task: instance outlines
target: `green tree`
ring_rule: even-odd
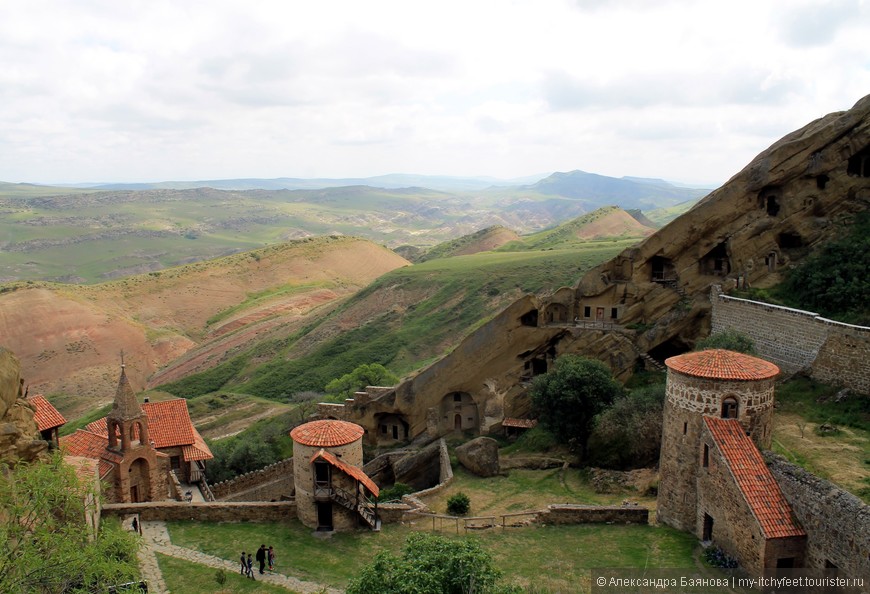
[[[352,397],[355,392],[363,390],[367,386],[374,386],[393,385],[400,381],[398,377],[379,363],[363,364],[356,367],[353,371],[331,381],[324,387],[327,394],[338,400]]]
[[[589,439],[589,459],[592,464],[607,468],[623,469],[645,467],[656,463],[659,459],[665,392],[665,384],[654,384],[633,390],[629,393],[616,399],[612,405],[596,417],[595,427]]]
[[[756,354],[754,343],[752,339],[746,335],[736,330],[729,329],[712,334],[706,338],[698,341],[694,350],[698,351],[714,349],[724,349],[752,355]]]
[[[103,520],[98,534],[92,539],[85,520],[85,504],[89,491],[77,478],[74,470],[57,454],[49,462],[19,463],[13,470],[4,465],[0,479],[0,537],[5,546],[0,555],[0,592],[43,593],[80,593],[105,592],[110,585],[132,581],[138,574],[136,555],[138,537],[111,518]]]
[[[587,359],[576,355],[563,355],[557,359],[552,370],[535,378],[530,391],[533,407],[541,423],[561,441],[579,450],[581,457],[585,456],[588,439],[594,425],[594,419],[623,392],[621,385],[615,380],[607,366],[600,361]]]
[[[864,212],[857,215],[846,236],[826,243],[822,248],[814,252],[789,273],[777,293],[790,305],[819,312],[823,315],[854,324],[870,324],[870,302],[867,298],[870,293],[870,244],[870,213]]]
[[[472,592],[479,594],[503,592],[497,584],[501,574],[493,565],[492,556],[473,539],[456,539],[425,533],[415,533],[409,536],[401,557],[385,551],[377,554],[372,562],[361,571],[358,577],[352,580],[346,590],[347,594],[466,594]]]

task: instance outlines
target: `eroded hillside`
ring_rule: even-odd
[[[281,244],[246,253],[92,286],[75,286],[34,283],[7,285],[0,297],[0,335],[5,346],[17,354],[22,364],[22,373],[32,392],[68,394],[56,404],[73,418],[84,409],[111,399],[121,350],[126,353],[127,373],[133,385],[144,386],[149,375],[180,357],[188,364],[180,373],[219,362],[227,350],[251,340],[252,336],[269,326],[290,330],[308,315],[359,290],[389,270],[407,265],[407,261],[385,248],[357,238],[327,237]],[[197,357],[183,359],[183,355],[216,338],[212,348],[197,351]]]

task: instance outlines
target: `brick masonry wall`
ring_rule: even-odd
[[[722,295],[715,286],[712,295],[712,332],[734,329],[752,338],[760,356],[775,363],[787,374],[810,368],[812,376],[820,381],[838,384],[864,394],[870,393],[870,366],[866,363],[870,358],[870,328],[845,324],[823,318],[815,313]]]
[[[211,485],[212,492],[217,500],[239,500],[233,495],[244,495],[244,501],[269,501],[276,500],[292,495],[294,487],[293,458],[291,457],[255,471],[246,473],[228,481],[224,481]]]
[[[805,563],[808,568],[825,569],[826,561],[832,563],[849,576],[860,577],[870,580],[870,507],[855,496],[769,452],[765,452],[765,459],[798,520],[808,535]]]
[[[236,503],[215,502],[193,503],[167,501],[132,504],[107,504],[102,507],[102,516],[122,516],[138,514],[141,520],[148,521],[194,520],[206,522],[260,522],[264,523],[289,522],[296,519],[296,511],[295,502],[290,501],[270,503],[258,502]]]

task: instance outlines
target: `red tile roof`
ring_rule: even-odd
[[[146,402],[141,404],[141,408],[148,420],[148,427],[149,437],[154,443],[155,448],[160,449],[172,447],[182,447],[183,458],[187,461],[212,459],[213,455],[208,447],[193,425],[188,412],[186,400],[180,398],[157,402]],[[105,417],[86,425],[87,430],[100,435],[107,439],[108,433]],[[134,432],[134,438],[138,438],[138,432]]]
[[[60,446],[65,455],[84,457],[99,460],[99,471],[102,478],[115,465],[122,461],[123,457],[117,453],[107,449],[108,443],[107,436],[80,429],[72,434],[59,438]]]
[[[791,509],[774,477],[764,462],[759,450],[736,419],[724,419],[712,417],[704,417],[705,422],[717,446],[733,475],[739,488],[758,522],[766,539],[801,536],[806,534],[796,521]]]
[[[529,429],[535,427],[539,421],[532,419],[506,418],[503,419],[502,426],[507,427],[524,428]]]
[[[43,395],[35,395],[27,398],[35,407],[35,413],[34,418],[40,432],[50,429],[58,427],[65,424],[66,420],[48,401]]]
[[[772,363],[749,355],[721,349],[713,349],[687,353],[667,359],[665,363],[670,369],[690,376],[728,380],[759,380],[775,377],[780,371],[778,367]]]
[[[338,458],[334,454],[323,449],[321,449],[311,457],[310,463],[314,463],[317,459],[323,459],[336,468],[360,482],[376,497],[379,495],[379,487],[364,472],[361,468],[349,464]]]
[[[291,439],[303,445],[315,447],[334,447],[349,444],[361,438],[365,430],[360,426],[350,422],[335,420],[317,420],[296,427],[290,433]]]

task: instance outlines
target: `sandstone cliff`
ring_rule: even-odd
[[[0,346],[0,464],[13,465],[20,460],[33,461],[47,450],[48,442],[40,440],[34,416],[34,408],[20,393],[20,363],[13,353]]]
[[[870,95],[848,111],[829,114],[784,137],[762,153],[724,185],[655,234],[584,275],[574,288],[563,288],[548,297],[525,296],[466,338],[453,352],[392,389],[361,393],[342,410],[330,409],[367,427],[371,441],[390,442],[392,436],[384,429],[398,422],[409,428],[408,437],[442,434],[456,429],[484,432],[497,427],[503,417],[527,415],[529,406],[525,391],[532,376],[545,372],[554,359],[564,353],[578,353],[606,361],[620,379],[626,379],[639,365],[650,365],[691,348],[695,341],[709,332],[710,290],[713,284],[728,288],[740,285],[769,286],[779,282],[782,271],[805,257],[814,247],[841,233],[852,217],[870,205]]]

